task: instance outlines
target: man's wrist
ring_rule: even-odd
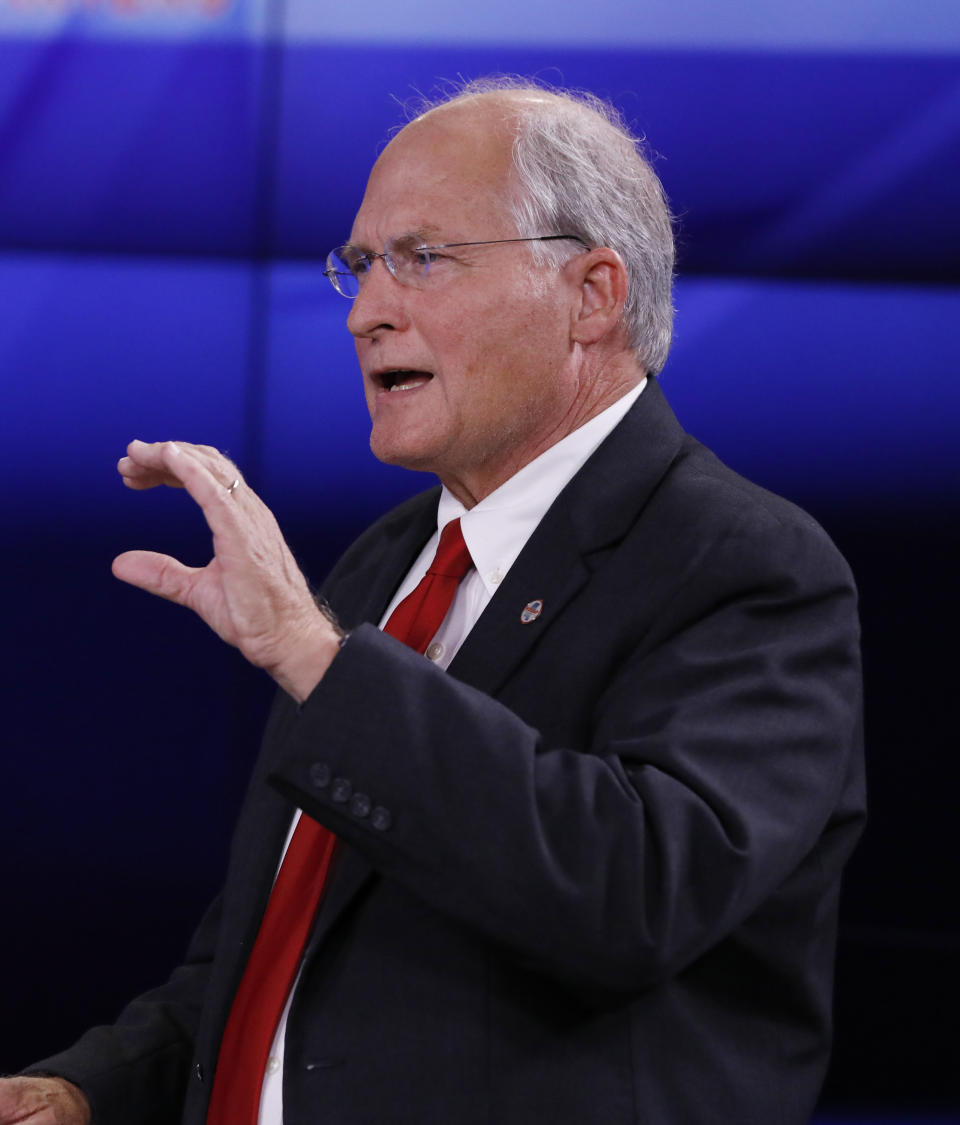
[[[317,607],[319,611],[305,627],[299,638],[287,649],[283,663],[270,671],[277,684],[298,704],[303,704],[316,687],[345,642],[348,635],[340,626],[328,604],[317,600]]]
[[[324,597],[317,595],[315,599],[316,604],[321,614],[331,626],[339,638],[339,646],[341,649],[349,636],[349,633],[343,629],[332,608]]]

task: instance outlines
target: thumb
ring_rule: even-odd
[[[186,566],[170,556],[152,551],[134,550],[120,554],[112,562],[112,573],[116,578],[163,598],[182,604],[186,603],[197,569]]]

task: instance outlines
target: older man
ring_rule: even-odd
[[[214,560],[197,571],[166,557],[134,551],[115,560],[117,577],[191,607],[282,687],[235,837],[225,888],[172,979],[64,1053],[0,1087],[0,1122],[77,1122],[211,1125],[635,1123],[801,1125],[814,1106],[829,1052],[831,983],[839,874],[860,829],[863,807],[855,591],[845,563],[810,517],[735,475],[680,429],[654,380],[670,344],[672,237],[659,183],[621,126],[591,100],[507,84],[469,88],[408,124],[376,162],[348,244],[330,254],[327,275],[346,297],[379,459],[436,474],[442,484],[381,519],[340,560],[319,609],[268,511],[217,450],[180,443],[132,443],[119,467],[127,486],[184,485],[214,531]]]

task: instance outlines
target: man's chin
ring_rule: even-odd
[[[436,472],[434,467],[435,459],[428,451],[418,448],[411,442],[386,439],[378,435],[375,427],[370,436],[370,449],[375,458],[384,464],[399,467],[413,471]]]

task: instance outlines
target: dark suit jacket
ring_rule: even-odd
[[[70,1077],[89,1092],[99,1125],[175,1122],[203,1122],[224,1021],[270,890],[278,854],[295,804],[334,830],[343,843],[318,917],[288,1025],[284,1087],[285,1125],[587,1125],[801,1124],[813,1109],[827,1059],[839,873],[861,828],[863,812],[858,637],[854,588],[848,569],[822,530],[804,512],[739,478],[681,430],[653,380],[634,408],[556,500],[445,674],[372,626],[435,525],[436,489],[383,518],[350,549],[327,582],[326,595],[352,636],[301,710],[282,696],[274,710],[236,834],[225,890],[200,927],[185,963],[164,987],[132,1004],[113,1028],[96,1030],[41,1068]],[[524,624],[520,612],[531,599],[543,600],[542,615]]]

